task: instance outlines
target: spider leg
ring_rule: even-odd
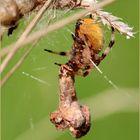
[[[84,43],[85,45],[85,41],[82,39],[78,37],[77,32],[76,35],[72,34],[71,34],[74,41],[75,42],[76,42],[83,45]]]
[[[113,27],[110,29],[112,29],[112,33],[110,42],[108,46],[104,51],[101,57],[100,56],[100,61],[102,61],[109,53],[115,42],[115,31]]]
[[[55,62],[54,64],[58,66],[61,66],[62,64]]]
[[[43,50],[46,51],[50,53],[59,55],[64,56],[68,56],[68,53],[67,52],[63,52],[62,50],[62,52],[58,52],[46,49]]]
[[[92,18],[92,14],[89,14],[89,18],[93,19]]]
[[[76,36],[72,33],[71,35],[74,41],[76,40]]]
[[[19,26],[17,25],[15,25],[13,26],[8,29],[8,34],[7,32],[8,36],[12,34],[14,30]]]

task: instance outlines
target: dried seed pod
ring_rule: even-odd
[[[86,135],[90,128],[90,113],[88,107],[84,105],[80,105],[77,99],[76,95],[76,91],[74,85],[74,78],[75,76],[72,69],[67,65],[63,64],[65,65],[61,65],[59,73],[59,80],[60,94],[60,98],[59,109],[51,114],[50,119],[53,124],[55,124],[56,128],[59,129],[63,129],[68,128],[73,135],[77,138],[79,138],[85,135]]]
[[[19,9],[21,15],[23,15],[29,12],[35,7],[37,0],[15,0],[15,2],[16,2]]]
[[[54,3],[56,8],[63,9],[71,9],[77,6],[80,6],[82,0],[56,0],[55,3]]]
[[[16,1],[10,0],[0,0],[0,24],[6,26],[10,26],[16,23],[16,22],[19,18],[19,13],[17,5],[15,2]]]

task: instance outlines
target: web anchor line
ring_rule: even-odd
[[[102,70],[90,59],[91,62],[95,67],[100,74],[102,74],[104,79],[112,86],[116,89],[119,89],[117,85],[115,83],[114,85],[114,81],[113,83],[106,75],[105,76]]]
[[[50,86],[50,84],[45,81],[34,76],[30,74],[23,71],[22,74],[28,77],[29,77],[34,80],[38,81],[40,83]]]

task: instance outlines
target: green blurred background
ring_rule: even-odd
[[[82,103],[88,105],[92,113],[92,126],[88,134],[80,139],[85,140],[92,140],[90,139],[99,140],[138,140],[138,102],[139,70],[138,58],[139,54],[139,50],[138,33],[139,29],[138,24],[138,13],[139,5],[138,0],[133,1],[131,0],[118,0],[104,9],[109,12],[110,12],[114,15],[120,17],[131,26],[134,27],[135,37],[128,40],[124,36],[117,33],[116,36],[116,42],[111,52],[103,62],[99,66],[102,71],[106,75],[118,86],[120,90],[114,89],[95,68],[87,78],[80,77],[76,77],[76,82],[75,84],[78,96]],[[70,140],[75,139],[67,130],[63,131],[57,131],[54,126],[50,122],[48,117],[50,113],[57,109],[58,103],[58,95],[59,91],[58,86],[58,73],[59,67],[53,64],[54,62],[63,63],[67,62],[67,58],[53,55],[43,51],[44,48],[60,51],[70,50],[72,44],[71,31],[74,31],[75,22],[63,28],[50,34],[46,37],[42,38],[19,69],[18,69],[1,90],[2,120],[2,140],[66,140],[64,139]],[[26,18],[22,20],[18,28],[11,37],[4,37],[1,43],[2,47],[3,47],[15,41],[25,28],[29,18]],[[11,67],[21,56],[27,49],[27,47],[18,52],[7,68],[4,73],[6,73]],[[41,22],[36,29],[37,30],[44,26],[48,19],[44,16]],[[106,42],[108,42],[110,38],[110,31],[105,28]],[[58,19],[69,14],[63,14],[63,12],[58,12],[56,15]],[[118,108],[124,103],[128,104],[123,108]],[[113,110],[112,113],[109,113],[108,106]],[[75,11],[68,13],[73,15]],[[101,115],[97,115],[100,111],[101,110]],[[115,96],[115,100],[113,100]]]

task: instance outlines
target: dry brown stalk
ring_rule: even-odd
[[[0,67],[0,73],[2,73],[2,72],[5,68],[11,59],[17,51],[22,43],[23,42],[24,42],[28,35],[32,30],[38,22],[46,10],[50,5],[52,1],[53,0],[48,0],[40,10],[35,17],[30,23],[27,27],[23,33],[17,41],[12,48],[12,50],[11,50],[3,61]]]
[[[76,96],[76,92],[74,86],[74,76],[75,76],[73,72],[68,65],[61,65],[61,67],[59,73],[59,81],[60,95],[59,106],[58,110],[52,113],[51,114],[50,118],[51,122],[55,125],[57,129],[64,129],[68,128],[71,132],[76,138],[81,138],[79,137],[86,135],[90,128],[90,113],[88,107],[83,105],[80,105],[78,101]]]

